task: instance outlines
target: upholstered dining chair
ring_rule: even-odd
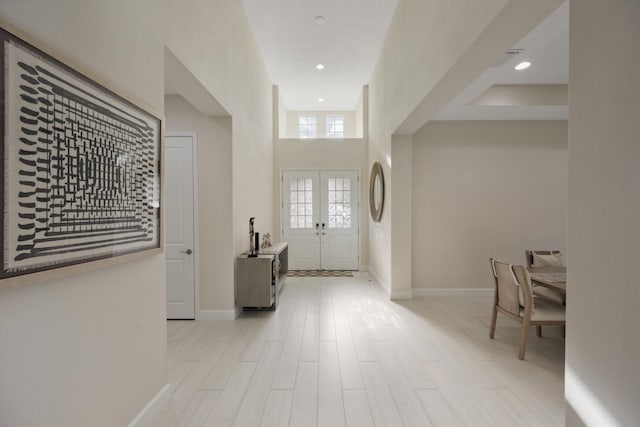
[[[562,261],[561,252],[558,250],[525,250],[525,256],[528,267],[557,267],[564,266]],[[565,305],[566,303],[566,295],[556,290],[548,288],[544,286],[538,285],[537,286],[534,281],[532,291],[535,296],[536,296],[555,303]]]
[[[542,300],[534,301],[529,273],[524,266],[513,265],[490,258],[491,268],[494,276],[495,288],[494,300],[490,330],[490,338],[494,340],[498,312],[513,320],[522,324],[519,353],[519,359],[523,360],[528,337],[529,326],[536,326],[538,330],[538,336],[541,336],[541,325],[557,325],[562,326],[566,325],[565,316],[565,307],[561,305]]]
[[[561,253],[559,250],[525,250],[525,255],[528,267],[557,267],[564,266]]]

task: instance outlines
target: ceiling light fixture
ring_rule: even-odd
[[[531,65],[531,63],[527,61],[522,61],[524,62],[521,62],[515,66],[515,70],[522,71],[520,70],[524,70],[530,67]]]
[[[317,70],[322,70],[326,67],[322,64],[317,64],[316,67]]]
[[[319,102],[323,102],[326,100],[323,98],[318,98],[317,102],[318,101]]]
[[[325,18],[322,16],[316,16],[315,18],[315,22],[318,24],[323,24],[325,22]]]

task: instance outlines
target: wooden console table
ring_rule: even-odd
[[[276,310],[278,298],[284,284],[288,269],[288,245],[285,241],[266,248],[261,248],[257,257],[249,257],[247,251],[236,258],[236,304],[242,308],[263,309],[268,308]]]

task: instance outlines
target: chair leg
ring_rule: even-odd
[[[490,332],[490,339],[494,339],[496,325],[497,317],[497,308],[494,303],[491,321]]]
[[[536,328],[537,337],[542,337],[542,327],[541,325],[537,325]]]
[[[519,359],[523,361],[524,357],[527,342],[529,327],[529,321],[530,320],[526,319],[523,321],[522,328],[520,345],[519,354]]]

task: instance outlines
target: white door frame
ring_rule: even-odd
[[[284,211],[284,172],[312,172],[333,171],[343,171],[354,172],[357,174],[358,194],[357,202],[358,204],[358,228],[357,232],[358,250],[358,271],[360,271],[361,253],[362,246],[360,228],[362,227],[360,213],[362,202],[363,192],[361,189],[361,168],[348,168],[335,167],[321,168],[315,167],[311,168],[307,167],[288,167],[286,168],[280,169],[280,218],[280,237],[281,241],[284,241],[284,237],[285,227],[284,223],[285,219]]]
[[[195,131],[166,131],[164,134],[165,137],[192,137],[193,145],[192,158],[193,172],[192,176],[193,182],[193,238],[194,246],[193,250],[194,262],[194,317],[197,321],[200,314],[200,295],[199,260],[199,226],[198,203],[198,170],[197,165],[198,153],[197,134]],[[166,227],[167,223],[163,221]]]

